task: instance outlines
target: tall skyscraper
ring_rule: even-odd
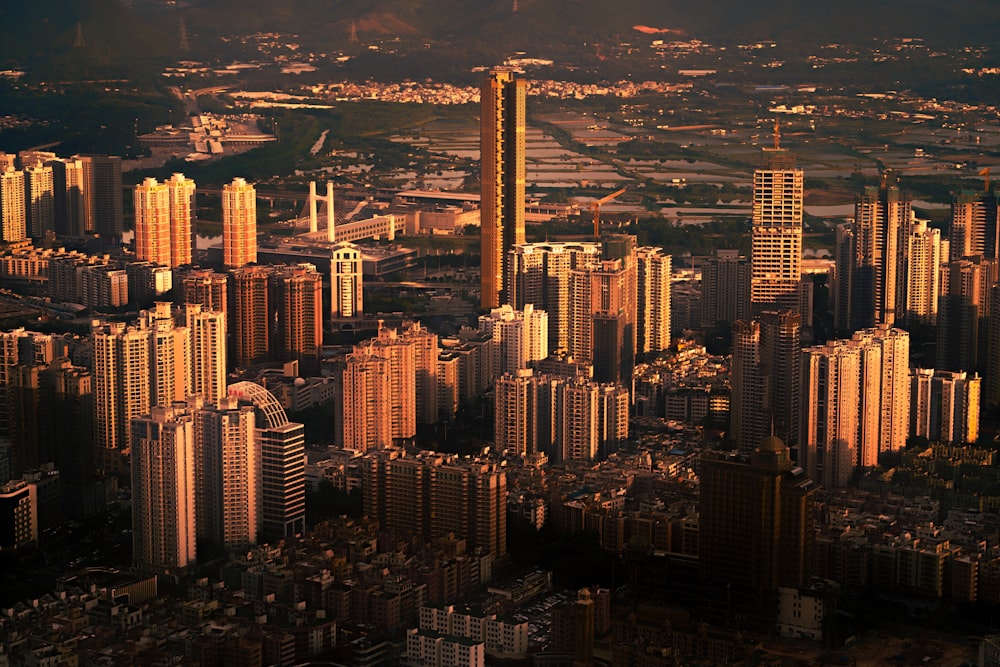
[[[571,295],[570,275],[572,271],[591,267],[599,263],[601,256],[601,244],[592,242],[574,243],[537,243],[517,245],[511,253],[512,270],[508,292],[511,296],[511,305],[516,309],[523,309],[528,303],[549,314],[549,351],[569,350]]]
[[[56,159],[45,162],[53,171],[54,199],[54,228],[57,236],[67,236],[82,237],[88,229],[86,225],[86,185],[82,160],[70,158],[71,159]]]
[[[349,243],[344,242],[336,244],[331,252],[331,320],[358,319],[363,315],[363,269],[361,253],[358,247]]]
[[[205,538],[228,550],[240,550],[257,543],[257,534],[261,519],[260,506],[262,487],[261,453],[255,442],[255,408],[249,404],[241,405],[232,398],[222,397],[213,404],[204,406],[194,412],[197,449],[195,453],[197,472],[197,520],[199,538]]]
[[[135,250],[137,259],[167,266],[173,266],[171,259],[171,242],[170,238],[171,226],[170,194],[166,186],[158,183],[156,179],[151,177],[136,185],[133,192],[135,223]]]
[[[35,238],[41,238],[55,230],[55,201],[54,178],[52,166],[39,162],[25,167],[24,173],[26,191],[25,195],[26,217],[26,224],[29,235]]]
[[[938,308],[936,358],[935,368],[939,370],[962,371],[976,371],[979,367],[979,342],[983,289],[987,271],[980,256],[951,261],[942,267],[942,282]]]
[[[487,309],[494,308],[508,301],[506,291],[509,281],[509,253],[516,245],[524,243],[526,95],[526,82],[516,77],[513,70],[498,68],[491,71],[481,87],[481,229],[482,233],[481,306]]]
[[[233,182],[223,186],[222,201],[223,227],[223,264],[229,268],[238,268],[250,263],[257,263],[256,193],[253,185],[249,184],[242,178],[234,178]]]
[[[263,539],[276,540],[303,534],[305,527],[305,450],[304,429],[303,424],[289,421],[283,408],[274,396],[263,387],[251,382],[239,382],[227,388],[230,398],[253,405],[255,409],[255,446],[260,452],[262,488],[261,503],[261,532]]]
[[[82,163],[85,183],[85,230],[95,232],[105,239],[109,245],[120,244],[123,230],[123,208],[122,165],[121,158],[117,156],[91,155],[79,155],[73,157]]]
[[[183,306],[183,314],[185,325],[191,340],[190,350],[191,368],[189,373],[190,381],[189,394],[201,395],[207,403],[216,403],[226,396],[226,364],[227,356],[226,333],[226,315],[222,312],[206,310],[199,304],[188,303]]]
[[[911,201],[909,195],[901,192],[898,187],[888,185],[884,178],[880,187],[868,186],[856,199],[854,221],[838,231],[837,268],[838,289],[836,298],[837,318],[841,330],[847,328],[854,330],[885,324],[891,326],[902,312],[906,297],[905,255],[911,214]]]
[[[537,310],[530,304],[526,304],[523,310],[515,310],[509,304],[494,309],[487,315],[479,316],[479,329],[494,338],[494,369],[497,375],[515,372],[520,369],[527,368],[530,362],[542,360],[548,356],[548,314],[541,310]]]
[[[702,277],[702,326],[711,327],[720,322],[732,323],[749,318],[750,264],[746,257],[740,255],[737,249],[717,249],[715,256],[695,258],[696,267],[700,268]]]
[[[193,229],[195,213],[195,196],[196,186],[194,182],[180,173],[175,173],[165,183],[169,194],[170,212],[170,236],[171,262],[170,266],[174,267],[191,264],[193,248]]]
[[[803,194],[803,171],[795,167],[794,157],[786,150],[775,147],[764,149],[763,166],[754,171],[751,234],[751,275],[750,294],[751,306],[754,313],[777,307],[798,311],[801,275]]]
[[[906,261],[906,296],[904,316],[906,320],[931,325],[936,324],[939,293],[940,289],[941,245],[940,230],[927,227],[926,221],[914,221],[910,226],[905,255]]]
[[[637,304],[637,353],[650,353],[665,350],[670,347],[671,340],[670,317],[670,287],[672,271],[672,257],[664,254],[662,248],[652,247],[641,247],[636,250],[637,270],[636,300]]]
[[[764,311],[760,317],[760,344],[759,363],[764,385],[764,397],[763,412],[769,421],[770,433],[782,439],[789,448],[793,458],[797,458],[800,422],[801,390],[801,318],[798,313],[787,311]]]
[[[279,361],[297,360],[304,372],[318,371],[323,339],[322,322],[323,313],[322,276],[309,265],[275,268],[269,279],[270,301],[275,312],[273,337],[274,343],[273,353]]]
[[[761,375],[760,362],[761,333],[759,321],[754,320],[741,320],[734,323],[732,334],[732,349],[730,418],[732,438],[738,450],[745,453],[752,452],[768,432],[769,424],[763,410],[764,396],[764,380]]]
[[[149,415],[133,417],[130,424],[133,524],[133,559],[137,566],[162,570],[182,568],[194,563],[196,556],[196,527],[195,432],[193,416],[184,408],[156,406]]]
[[[252,266],[234,270],[230,276],[230,294],[228,300],[230,327],[230,348],[233,366],[244,368],[270,359],[270,330],[271,314],[270,296],[268,286],[270,271],[268,267]]]
[[[813,497],[817,487],[790,459],[787,447],[776,436],[767,436],[750,456],[736,458],[720,454],[705,454],[701,461],[699,553],[699,565],[705,588],[703,598],[708,616],[719,622],[767,632],[773,628],[777,614],[778,586],[799,588],[808,583],[812,568],[813,532]]]
[[[1000,251],[1000,221],[1000,210],[996,194],[992,192],[973,192],[965,191],[955,195],[952,204],[952,218],[950,236],[950,255],[946,260],[955,261],[969,256],[980,255],[987,259],[997,259]]]
[[[24,171],[8,167],[0,171],[0,240],[5,242],[23,240],[26,236],[26,209]]]

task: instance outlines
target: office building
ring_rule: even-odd
[[[257,543],[257,534],[261,519],[260,508],[262,489],[261,451],[257,448],[255,440],[255,407],[221,396],[217,401],[194,411],[196,440],[198,444],[196,453],[197,485],[197,516],[198,536],[228,550],[242,550]]]
[[[928,227],[926,221],[917,220],[911,223],[905,252],[906,266],[906,281],[904,317],[907,321],[931,325],[936,324],[940,282],[940,268],[942,263],[940,230]]]
[[[159,570],[173,570],[187,567],[196,561],[196,500],[195,455],[196,449],[194,419],[184,406],[154,406],[148,415],[133,417],[130,422],[131,468],[132,473],[133,561],[138,567]]]
[[[523,310],[516,310],[507,304],[498,308],[492,309],[488,315],[479,316],[479,330],[493,337],[494,343],[494,360],[493,367],[497,376],[526,368],[533,362],[545,359],[549,354],[548,314],[543,311],[535,309],[532,304],[526,304]]]
[[[243,178],[234,178],[233,182],[223,186],[222,199],[223,231],[223,264],[228,268],[239,268],[257,261],[256,194],[254,186],[247,183]]]
[[[481,232],[482,236],[481,307],[489,310],[509,301],[506,292],[509,281],[509,253],[515,246],[524,243],[526,97],[526,82],[516,77],[513,70],[497,68],[491,71],[481,87]]]
[[[722,624],[766,632],[772,632],[777,615],[778,587],[800,588],[808,583],[811,574],[813,541],[813,502],[816,486],[791,460],[786,445],[776,436],[767,436],[750,456],[735,457],[722,454],[707,454],[702,457],[700,478],[699,565],[704,587],[702,598],[709,618]]]
[[[346,242],[335,245],[331,251],[331,306],[330,315],[332,320],[350,320],[362,318],[363,313],[363,269],[361,252],[357,246]]]
[[[799,311],[800,307],[803,197],[803,171],[795,167],[794,158],[786,149],[764,148],[763,165],[754,171],[751,231],[751,277],[750,292],[751,310],[755,313],[765,309],[783,308]]]
[[[672,258],[657,247],[641,247],[636,250],[637,274],[636,297],[636,314],[637,353],[653,353],[668,349],[671,342],[670,315],[670,289],[672,270]]]
[[[239,382],[228,387],[229,398],[255,406],[255,446],[260,452],[262,489],[260,510],[261,522],[260,540],[274,540],[301,535],[305,528],[305,450],[304,429],[303,424],[289,421],[285,412],[275,397],[263,387],[251,382]]]
[[[34,238],[42,238],[55,231],[55,200],[54,175],[52,166],[38,162],[24,168],[26,224],[27,234]]]
[[[10,167],[0,170],[0,241],[8,242],[26,239],[26,209],[24,172]]]
[[[574,243],[535,243],[518,245],[511,252],[511,281],[508,287],[511,305],[516,309],[522,309],[529,303],[536,308],[549,314],[549,348],[551,352],[569,349],[571,294],[570,276],[572,271],[586,269],[597,265],[601,258],[601,244],[592,242]]]
[[[722,322],[732,324],[739,320],[749,319],[750,262],[735,249],[717,249],[715,256],[693,258],[695,267],[701,271],[701,290],[702,300],[701,321],[702,327],[712,327]]]

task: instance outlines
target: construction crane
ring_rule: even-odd
[[[986,167],[978,172],[978,175],[985,177],[984,186],[984,192],[988,194],[990,190],[990,167]]]
[[[626,192],[626,188],[622,188],[606,196],[591,203],[591,207],[593,211],[594,235],[594,240],[599,240],[600,209],[602,205],[616,198],[620,195]]]

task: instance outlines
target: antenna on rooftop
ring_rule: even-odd
[[[979,175],[985,177],[984,184],[984,192],[989,194],[990,188],[990,174],[991,172],[989,167],[985,167],[977,173]]]
[[[774,124],[774,150],[780,150],[780,138],[781,134],[780,127],[780,122],[776,117]]]

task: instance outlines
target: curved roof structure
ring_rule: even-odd
[[[227,392],[229,397],[242,401],[249,401],[256,407],[259,416],[262,416],[268,428],[275,428],[283,426],[288,423],[288,418],[280,402],[265,388],[257,383],[246,381],[241,381],[228,386]]]

